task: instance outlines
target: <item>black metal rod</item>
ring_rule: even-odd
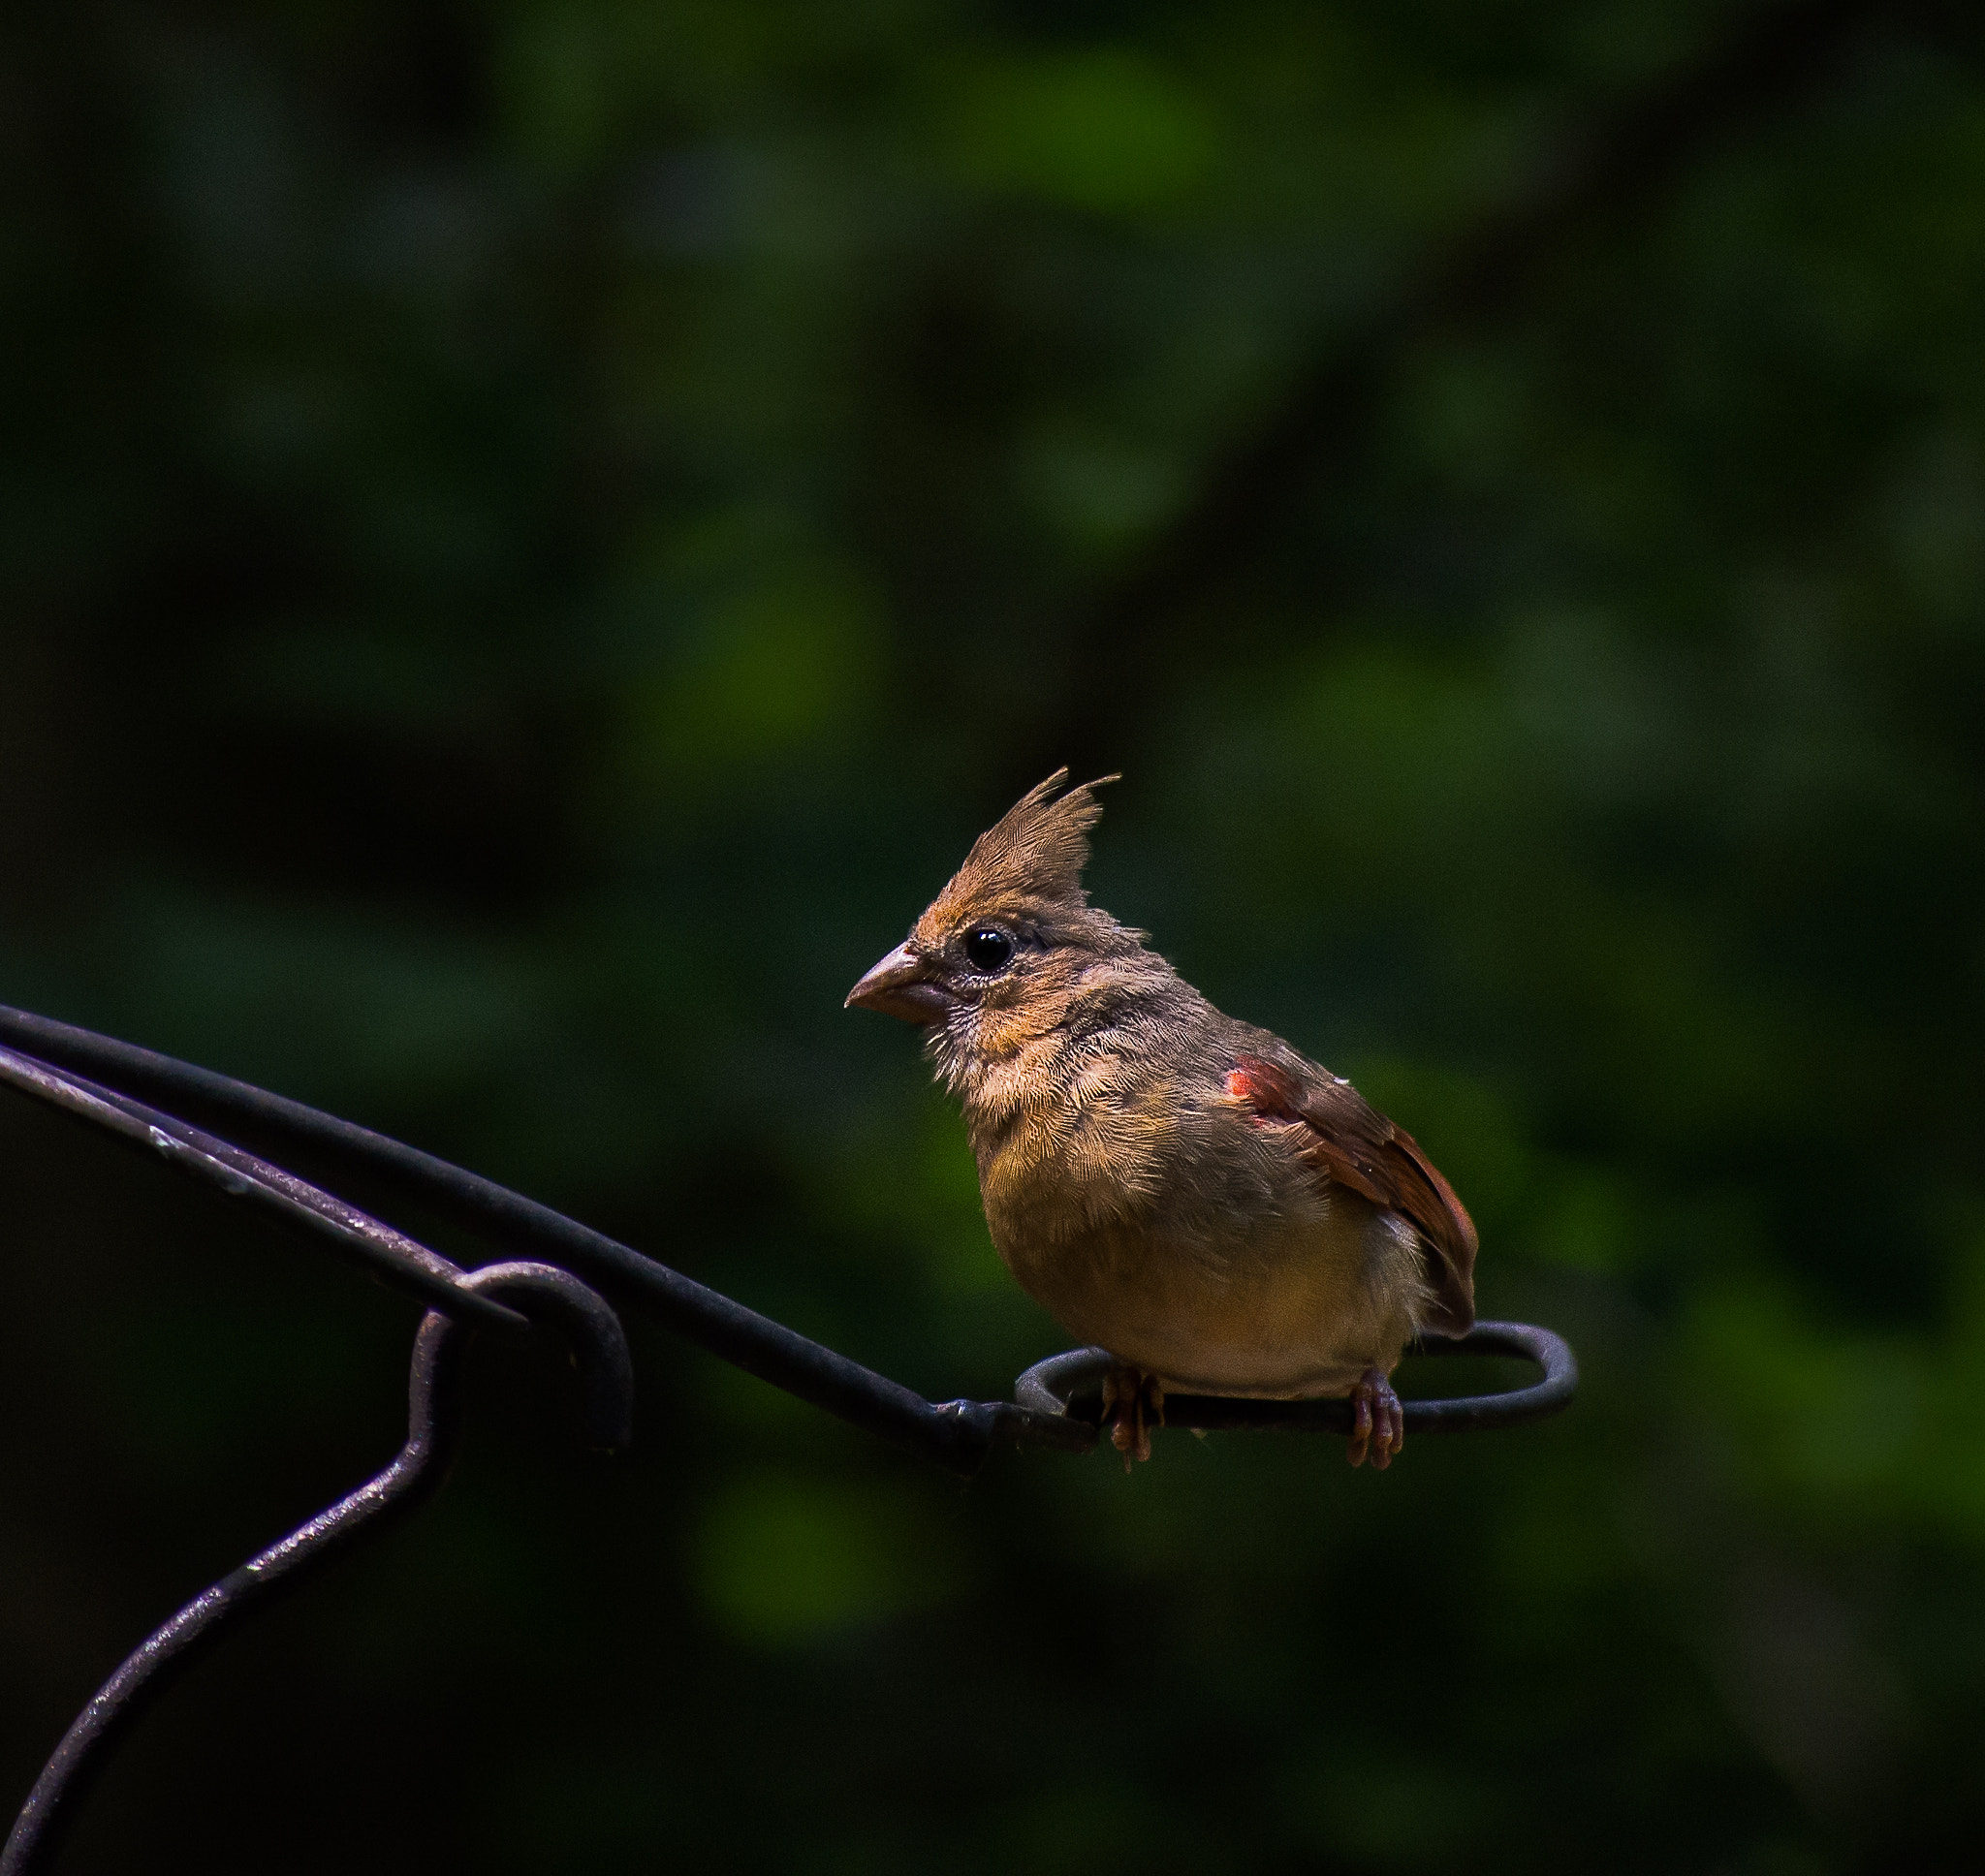
[[[173,1167],[234,1197],[245,1199],[331,1238],[383,1280],[406,1290],[432,1306],[515,1328],[524,1327],[524,1318],[462,1285],[463,1270],[432,1250],[286,1171],[115,1091],[61,1072],[35,1058],[0,1046],[0,1082],[158,1155]]]
[[[37,1780],[0,1854],[0,1876],[24,1876],[46,1869],[79,1800],[139,1717],[246,1611],[296,1586],[305,1574],[360,1538],[380,1531],[387,1514],[409,1511],[439,1488],[458,1448],[461,1421],[460,1358],[467,1339],[450,1316],[435,1309],[423,1318],[409,1372],[409,1434],[398,1454],[385,1470],[203,1592],[126,1658],[73,1723]],[[532,1314],[552,1320],[572,1343],[583,1380],[588,1436],[596,1446],[623,1447],[631,1431],[632,1367],[624,1333],[609,1305],[569,1273],[548,1266],[519,1263],[490,1266],[463,1279],[475,1290],[515,1299]]]
[[[1097,1359],[1085,1350],[1053,1359],[1024,1376],[1014,1402],[933,1402],[653,1260],[507,1188],[387,1137],[211,1071],[52,1019],[0,1006],[0,1040],[59,1063],[173,1102],[194,1104],[390,1181],[462,1225],[519,1248],[554,1253],[594,1279],[623,1288],[684,1337],[748,1372],[854,1424],[889,1436],[963,1474],[974,1472],[995,1445],[1085,1452],[1095,1443],[1094,1418],[1065,1410],[1068,1387],[1054,1391],[1039,1377]],[[1524,1354],[1547,1369],[1540,1387],[1477,1402],[1419,1402],[1408,1406],[1408,1423],[1429,1429],[1507,1424],[1559,1410],[1576,1388],[1576,1369],[1568,1348],[1549,1331],[1521,1325],[1483,1324],[1460,1344],[1470,1352]],[[1276,1402],[1182,1395],[1167,1397],[1171,1424],[1348,1432],[1350,1408],[1345,1401]],[[1427,1352],[1440,1352],[1444,1338],[1428,1337]],[[1527,1411],[1501,1403],[1529,1399]]]
[[[897,1440],[961,1473],[976,1471],[994,1443],[1069,1445],[1062,1416],[1040,1417],[1007,1403],[931,1402],[912,1391],[547,1206],[434,1156],[284,1097],[162,1054],[0,1005],[0,1040],[42,1058],[177,1105],[189,1102],[390,1181],[454,1220],[521,1250],[551,1254],[590,1277],[628,1291],[678,1334],[746,1371],[853,1424]]]
[[[1413,1352],[1429,1355],[1508,1356],[1532,1360],[1542,1371],[1542,1379],[1527,1387],[1492,1394],[1444,1399],[1406,1399],[1403,1404],[1407,1431],[1439,1432],[1509,1426],[1536,1421],[1561,1411],[1575,1394],[1578,1378],[1576,1360],[1566,1341],[1550,1330],[1525,1324],[1482,1321],[1458,1338],[1427,1334]],[[1203,1430],[1275,1430],[1350,1434],[1353,1409],[1347,1399],[1278,1400],[1167,1392],[1163,1405],[1166,1426]],[[1016,1386],[1016,1401],[1040,1415],[1061,1414],[1093,1427],[1101,1416],[1100,1382],[1114,1359],[1102,1349],[1081,1349],[1055,1356],[1023,1373]]]

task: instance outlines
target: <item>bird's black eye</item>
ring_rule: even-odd
[[[976,971],[987,973],[995,972],[1009,962],[1015,952],[1015,941],[1005,932],[995,927],[986,926],[973,929],[964,940],[965,956]]]

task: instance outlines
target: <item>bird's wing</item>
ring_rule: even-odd
[[[1473,1267],[1478,1245],[1474,1227],[1459,1199],[1414,1140],[1368,1103],[1347,1083],[1318,1071],[1305,1075],[1262,1056],[1239,1053],[1227,1078],[1227,1093],[1266,1120],[1302,1124],[1307,1132],[1297,1151],[1307,1163],[1374,1203],[1401,1213],[1417,1229],[1433,1306],[1425,1326],[1450,1334],[1465,1331],[1474,1322]]]

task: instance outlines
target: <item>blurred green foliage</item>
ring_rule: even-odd
[[[1560,1327],[1585,1358],[1585,1394],[1547,1428],[1415,1446],[1376,1479],[1321,1442],[1167,1437],[1140,1476],[1043,1454],[959,1487],[639,1326],[640,1449],[614,1468],[574,1458],[553,1360],[479,1350],[476,1437],[451,1493],[174,1693],[102,1791],[74,1868],[574,1868],[1809,1871],[1972,1865],[1985,1720],[1985,48],[1964,9],[1879,9],[1810,62],[1795,8],[1660,173],[1632,168],[1512,257],[1501,287],[1428,308],[1444,259],[1513,226],[1604,128],[1763,15],[1728,0],[1334,0],[1326,7],[521,0],[152,1],[0,26],[0,238],[8,389],[0,422],[0,998],[109,1028],[353,1114],[532,1191],[938,1397],[996,1394],[1063,1338],[997,1267],[961,1135],[902,1031],[839,1007],[988,823],[1047,768],[1118,769],[1091,884],[1217,1001],[1345,1071],[1432,1148],[1482,1226],[1483,1310]],[[1,1110],[0,1767],[17,1792],[110,1665],[174,1604],[378,1463],[395,1439],[408,1309],[41,1113]],[[1241,464],[1250,538],[1191,533],[1216,463]],[[1281,457],[1259,456],[1302,384],[1357,361]]]

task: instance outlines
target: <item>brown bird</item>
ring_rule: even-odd
[[[1414,1141],[1338,1078],[1273,1034],[1222,1015],[1131,930],[1088,903],[1080,880],[1099,808],[1090,783],[1060,794],[1065,768],[1030,792],[986,834],[901,944],[859,981],[846,1002],[921,1024],[937,1075],[961,1101],[992,1242],[1020,1283],[1070,1331],[1113,1355],[1103,1397],[1124,1463],[1150,1456],[1150,1425],[1161,1424],[1164,1391],[1272,1397],[1348,1396],[1355,1405],[1349,1462],[1386,1467],[1402,1443],[1402,1410],[1387,1377],[1417,1331],[1462,1332],[1473,1323],[1474,1229],[1459,1199]]]

